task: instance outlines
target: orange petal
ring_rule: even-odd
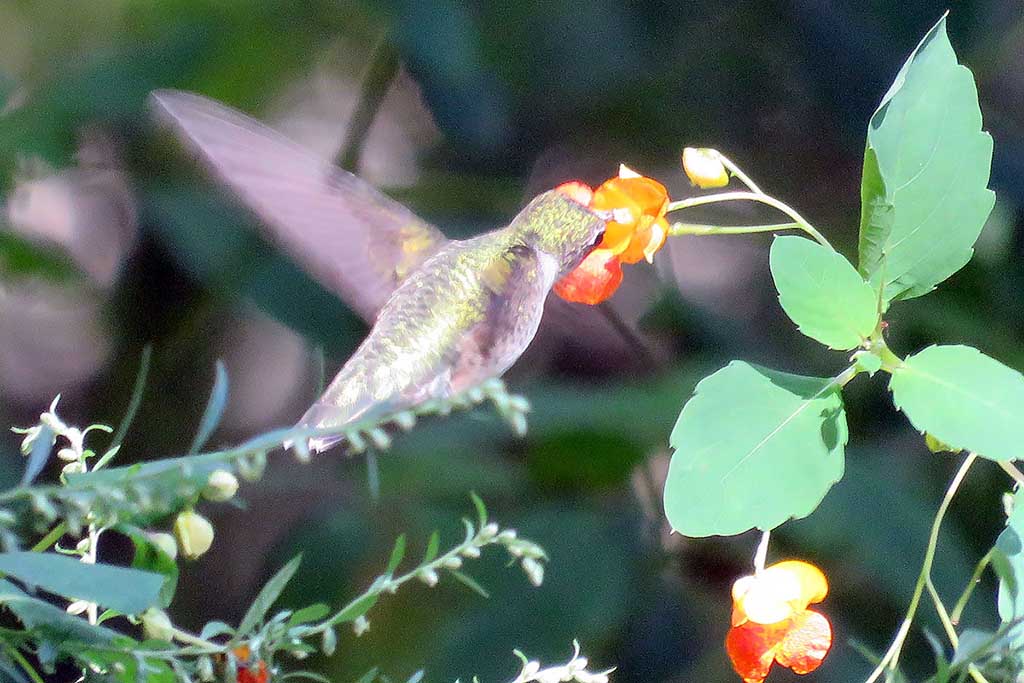
[[[554,189],[554,191],[584,206],[589,206],[593,197],[593,191],[590,186],[579,181],[570,181],[561,184]]]
[[[736,673],[747,683],[761,683],[768,674],[775,658],[775,651],[785,637],[789,622],[771,625],[763,625],[749,622],[743,625],[731,628],[725,641],[726,649]]]
[[[828,585],[826,577],[820,569],[809,563],[797,560],[788,560],[777,563],[766,569],[766,571],[784,571],[796,576],[801,587],[800,596],[801,605],[798,609],[805,609],[807,605],[821,602],[826,596],[828,592]]]
[[[791,669],[798,674],[805,674],[818,668],[826,656],[832,643],[832,632],[830,623],[824,615],[812,610],[807,610],[794,616],[789,629],[776,652],[775,657],[779,664]]]
[[[574,269],[556,283],[553,288],[556,294],[567,301],[594,305],[610,298],[623,279],[621,265],[614,253],[607,249],[599,248],[593,251]]]
[[[659,181],[646,177],[620,177],[607,180],[595,190],[592,202],[593,208],[608,210],[623,207],[634,209],[636,215],[646,214],[658,218],[663,216],[668,203],[668,194],[666,188]]]
[[[604,236],[598,248],[610,250],[615,256],[620,254],[629,248],[634,234],[634,223],[622,223],[614,221],[608,221],[606,225]]]

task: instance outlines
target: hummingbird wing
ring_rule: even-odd
[[[268,236],[314,277],[371,323],[399,283],[447,241],[442,232],[356,176],[320,158],[248,116],[202,96],[174,90],[157,90],[151,96],[157,115],[172,126],[212,170],[264,221]]]
[[[414,406],[432,398],[448,398],[506,371],[529,345],[540,323],[544,303],[559,269],[554,259],[501,235],[490,234],[462,242],[452,242],[403,283],[384,307],[368,337],[341,370],[326,391],[298,422],[299,427],[330,428]],[[321,451],[341,440],[341,436],[310,440],[310,450]]]

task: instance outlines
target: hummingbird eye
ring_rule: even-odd
[[[605,228],[601,228],[597,233],[591,245],[592,248],[599,246],[603,239],[605,234]]]

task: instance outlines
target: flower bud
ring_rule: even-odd
[[[72,474],[83,473],[86,471],[86,467],[84,463],[76,461],[68,462],[63,466],[61,470],[63,474]]]
[[[150,542],[173,560],[177,559],[178,548],[174,537],[170,534],[162,532],[151,532],[146,535]]]
[[[321,640],[321,651],[327,656],[333,655],[336,650],[337,642],[337,635],[333,628],[328,628],[322,633]]]
[[[495,538],[495,537],[499,532],[499,527],[495,522],[490,522],[483,526],[479,532],[478,537],[481,542],[488,542]]]
[[[238,489],[239,483],[235,475],[228,471],[224,470],[217,470],[212,472],[202,493],[203,497],[210,501],[219,502],[223,502],[229,500],[234,496]]]
[[[177,517],[174,526],[174,531],[182,554],[188,559],[196,559],[205,553],[212,544],[214,533],[213,525],[206,519],[192,510],[182,511]]]
[[[163,610],[151,607],[144,612],[141,616],[141,620],[143,627],[143,632],[147,638],[171,642],[173,638],[174,628],[167,614]]]
[[[471,559],[480,558],[481,552],[479,548],[473,545],[469,545],[461,550],[461,554],[466,557]]]
[[[442,562],[442,566],[447,569],[459,569],[463,563],[461,558],[453,555],[444,559]]]
[[[540,562],[533,558],[527,557],[522,560],[521,565],[529,581],[536,587],[542,586],[544,575],[544,566]]]
[[[215,676],[212,658],[208,656],[201,656],[196,663],[196,673],[200,681],[208,683],[214,680]]]
[[[57,457],[61,460],[67,462],[73,462],[78,460],[78,454],[74,449],[65,447],[58,450]]]
[[[354,620],[352,625],[353,631],[356,637],[359,637],[366,633],[370,628],[370,622],[366,617],[361,615]]]
[[[507,529],[500,532],[497,537],[499,541],[508,542],[516,540],[517,536],[516,530],[512,529]]]
[[[77,615],[86,611],[91,603],[83,600],[75,600],[66,607],[66,612],[71,615]]]
[[[438,573],[433,569],[428,567],[418,571],[417,578],[430,587],[436,586],[439,581]]]
[[[692,183],[702,189],[725,187],[729,182],[729,175],[716,150],[704,148],[688,148],[683,149],[682,162],[684,170]]]

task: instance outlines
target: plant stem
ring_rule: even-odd
[[[1024,474],[1011,462],[999,462],[1000,467],[1020,486],[1024,486]]]
[[[693,224],[678,222],[672,224],[668,231],[668,236],[693,235],[701,236],[708,235],[746,234],[797,229],[802,229],[798,223],[784,223],[748,226],[719,226],[700,224]]]
[[[8,644],[5,644],[5,649],[10,657],[16,662],[34,683],[45,683],[44,679],[40,675],[31,664],[21,653],[18,649]]]
[[[753,192],[760,194],[764,194],[762,190],[735,164],[722,153],[717,152],[719,159],[727,169]]]
[[[982,574],[987,567],[991,560],[993,550],[989,550],[978,562],[972,574],[971,578],[960,597],[955,604],[950,614],[950,619],[953,624],[958,624],[963,611],[969,599],[980,580]]]
[[[66,521],[61,521],[31,548],[31,552],[43,552],[47,550],[63,536],[67,531],[67,525]]]
[[[949,641],[955,650],[958,646],[959,642],[958,637],[953,624],[946,609],[934,585],[932,578],[928,574],[925,584],[934,606],[937,614]]]
[[[753,192],[727,192],[688,198],[672,202],[668,206],[667,211],[671,212],[702,205],[718,203],[729,201],[756,201],[772,207],[784,213],[796,222],[801,229],[822,245],[834,251],[833,247],[824,236],[796,211],[783,202],[763,193]]]
[[[759,574],[764,571],[770,538],[770,531],[764,531],[757,547],[754,557],[754,564],[755,574]]]
[[[336,156],[336,163],[345,170],[355,171],[358,165],[371,126],[398,71],[399,63],[397,52],[386,36],[379,41],[372,54],[370,63],[361,81],[361,89],[356,108],[351,117],[343,144]]]
[[[917,610],[921,596],[930,577],[930,571],[934,558],[941,524],[945,514],[953,498],[969,469],[978,456],[971,451],[966,457],[948,487],[934,518],[921,570],[905,617],[885,655],[864,683],[874,683],[886,669],[895,670],[904,643]]]

